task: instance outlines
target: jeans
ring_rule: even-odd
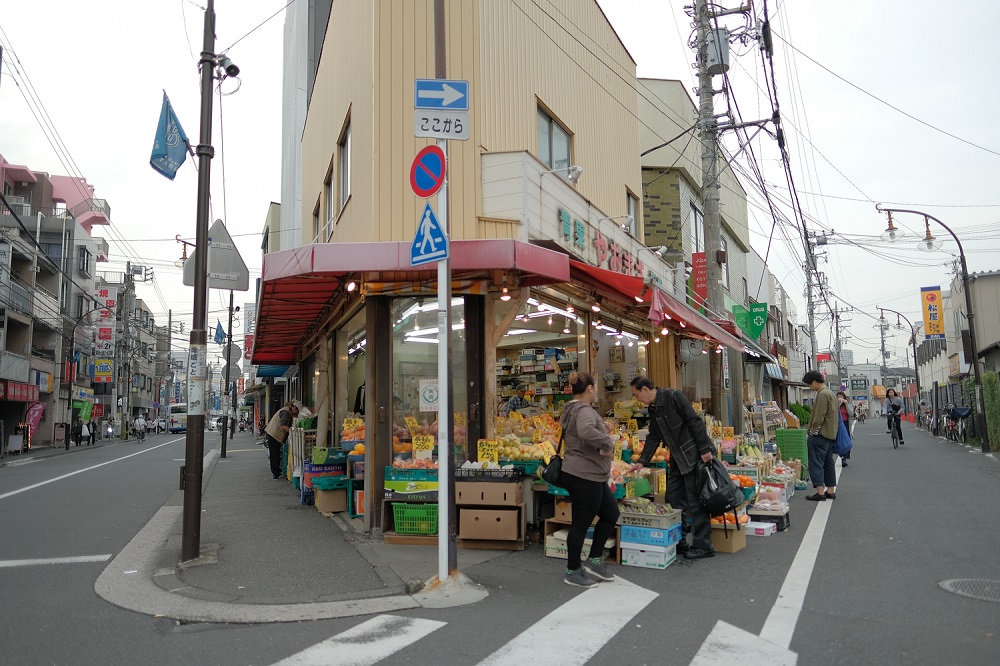
[[[713,550],[710,517],[707,511],[700,503],[697,467],[688,474],[681,474],[672,460],[669,465],[666,490],[666,500],[673,508],[685,510],[692,519],[692,545],[693,549]]]
[[[609,486],[606,482],[587,480],[562,472],[562,484],[569,493],[572,506],[572,523],[567,541],[568,551],[568,569],[577,571],[581,566],[581,557],[585,538],[595,516],[600,517],[595,527],[589,557],[603,559],[604,548],[607,540],[614,532],[619,516],[617,503]]]
[[[820,435],[810,435],[807,440],[809,475],[814,487],[836,487],[835,463],[833,451],[835,442]]]
[[[276,478],[282,476],[281,463],[281,459],[283,444],[268,434],[266,438],[269,454],[269,462],[272,475]]]

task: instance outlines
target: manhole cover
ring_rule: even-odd
[[[996,580],[972,579],[954,579],[944,581],[938,584],[945,590],[963,596],[985,601],[1000,602],[1000,581]]]

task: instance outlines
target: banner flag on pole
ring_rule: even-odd
[[[217,320],[217,327],[214,336],[214,340],[217,344],[221,345],[225,343],[226,335],[222,326],[221,325],[221,321]]]
[[[170,180],[174,179],[178,170],[185,161],[188,153],[188,139],[173,110],[168,97],[164,90],[161,112],[154,140],[154,144],[150,159],[150,164],[152,168]]]

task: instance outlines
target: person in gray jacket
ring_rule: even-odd
[[[574,398],[563,407],[560,419],[565,447],[562,466],[562,484],[569,493],[572,509],[572,522],[568,538],[568,563],[563,582],[570,585],[587,588],[596,585],[600,580],[609,581],[615,579],[603,563],[604,545],[613,533],[619,517],[619,509],[609,485],[613,446],[610,430],[593,405],[597,396],[597,387],[593,376],[585,372],[574,372],[568,377]],[[581,561],[584,541],[595,516],[600,517],[595,527],[588,560]]]

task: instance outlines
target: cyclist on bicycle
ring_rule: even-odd
[[[886,397],[883,407],[883,412],[887,417],[887,433],[891,433],[894,427],[898,436],[900,446],[904,444],[902,431],[900,425],[903,408],[903,402],[894,389],[891,388],[886,391]]]
[[[143,416],[141,414],[134,422],[134,427],[138,441],[143,441],[144,439],[147,424]]]

